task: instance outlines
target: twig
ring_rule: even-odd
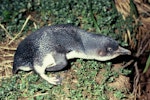
[[[2,80],[1,79],[10,78],[12,76],[10,75],[6,75],[4,76],[0,76],[0,80],[1,82]]]
[[[0,57],[13,57],[15,55],[13,54],[10,54],[6,55],[0,55]]]
[[[130,65],[135,61],[133,59],[129,61],[129,62],[122,66],[124,68]]]
[[[17,38],[20,36],[27,23],[31,17],[31,16],[30,14],[27,18],[20,31],[8,44],[9,45]]]
[[[148,41],[143,48],[140,53],[140,54],[144,54],[143,53],[150,43],[150,40],[148,40]]]
[[[1,28],[6,32],[6,36],[10,39],[12,39],[12,37],[6,29],[2,24],[0,24]]]
[[[130,44],[132,41],[131,36],[131,34],[128,28],[127,30],[127,34],[129,41]]]
[[[49,93],[41,93],[39,94],[33,95],[33,97],[42,96],[43,95],[47,95]]]
[[[136,100],[136,97],[141,95],[141,91],[140,90],[141,90],[139,82],[140,81],[140,73],[139,74],[138,65],[137,64],[139,63],[137,61],[134,63],[135,71],[136,71],[136,74],[134,78],[133,93],[135,97],[134,100]],[[138,50],[135,56],[138,57],[141,56],[141,54],[143,54],[143,52],[146,50],[147,47],[147,48],[149,43],[150,43],[150,40],[147,40],[147,38],[149,39],[149,37],[147,36],[144,37],[144,39],[141,41],[141,43],[140,43],[140,47],[138,48]],[[143,43],[146,42],[146,44]],[[134,60],[132,61],[133,62]],[[146,40],[147,40],[147,41]],[[139,87],[138,87],[139,86]],[[139,90],[139,91],[138,91]]]
[[[149,42],[147,42],[145,46],[144,45],[144,49],[143,47],[145,40],[146,42],[147,37],[146,35],[142,41],[141,40],[140,47],[139,46],[138,50],[135,56],[138,57],[143,53],[147,46],[148,46]],[[148,38],[149,38],[149,37],[148,36]]]
[[[12,50],[16,50],[16,48],[14,48],[4,47],[0,46],[0,49]]]
[[[1,65],[3,65],[7,63],[12,63],[14,61],[12,60],[5,60],[7,61],[2,61],[0,64]]]
[[[135,96],[136,97],[137,95],[137,89],[138,91],[137,87],[138,88],[140,76],[139,71],[137,66],[137,62],[136,61],[134,65],[136,73],[136,74],[134,78],[133,93]],[[136,98],[135,99],[136,100]]]

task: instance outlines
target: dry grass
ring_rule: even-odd
[[[14,44],[10,46],[8,46],[8,41],[10,40],[8,40],[4,42],[1,42],[0,47],[0,78],[3,78],[11,76],[12,74],[11,70],[12,68],[13,59],[14,53],[16,49],[15,47],[17,46]]]
[[[132,16],[134,20],[136,25],[138,25],[139,21],[142,25],[139,26],[141,27],[139,27],[134,31],[137,33],[135,37],[134,36],[131,36],[132,33],[130,33],[129,29],[126,29],[126,34],[127,32],[126,36],[124,36],[126,41],[129,40],[130,45],[132,49],[136,49],[137,46],[137,44],[139,49],[140,44],[145,36],[146,37],[147,37],[148,40],[150,37],[150,15],[149,10],[150,12],[150,7],[146,2],[145,4],[144,0],[135,0],[133,1],[139,15],[137,18],[135,14],[132,15]],[[129,16],[131,16],[131,9],[132,9],[130,5],[130,0],[115,0],[115,4],[118,11],[119,12],[122,14],[124,20],[127,20],[125,19]],[[135,41],[135,38],[138,40],[138,45]],[[148,48],[147,46],[147,49],[150,49],[150,44]],[[145,13],[146,17],[142,15],[144,15]]]
[[[138,25],[139,21],[141,25],[135,29],[135,33],[137,33],[133,36],[131,36],[129,29],[126,29],[126,33],[128,34],[128,38],[131,48],[136,51],[135,56],[140,59],[140,56],[144,55],[144,53],[148,51],[149,53],[150,47],[150,15],[149,10],[150,12],[150,5],[145,1],[149,2],[146,0],[133,0],[133,2],[137,11],[138,15],[138,16],[132,12],[133,13],[132,16],[136,24]],[[141,74],[138,68],[141,68],[138,65],[139,62],[133,60],[129,62],[135,63],[134,64],[135,70],[137,72],[135,72],[133,88],[134,100],[135,100],[141,96],[143,91],[141,90],[140,75]],[[122,15],[124,20],[126,20],[127,17],[131,15],[131,9],[132,9],[130,5],[132,5],[131,4],[130,0],[115,0],[116,7],[119,13],[120,12]],[[145,97],[144,95],[143,99]],[[145,60],[144,62],[146,62]],[[135,41],[136,40],[138,41]],[[143,67],[144,69],[144,66]]]
[[[15,51],[16,50],[19,43],[22,39],[23,38],[18,39],[16,38],[20,37],[21,34],[28,22],[31,17],[30,15],[29,15],[23,25],[20,31],[19,30],[19,34],[18,32],[15,37],[11,37],[8,32],[6,28],[1,24],[0,23],[1,28],[5,31],[7,38],[5,41],[1,42],[0,43],[0,79],[10,77],[12,74],[12,67],[13,59]]]

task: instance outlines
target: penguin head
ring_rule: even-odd
[[[101,40],[103,41],[99,44],[99,48],[97,49],[97,53],[99,53],[95,55],[99,55],[95,58],[98,60],[103,61],[110,60],[117,57],[117,56],[124,55],[131,55],[131,51],[128,50],[120,46],[119,45],[114,39],[107,37],[105,37]]]

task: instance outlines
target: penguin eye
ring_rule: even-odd
[[[108,52],[112,52],[114,50],[110,47],[108,47],[107,50]]]

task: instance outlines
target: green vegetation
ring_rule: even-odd
[[[128,21],[123,21],[121,15],[117,13],[117,12],[113,3],[113,1],[106,1],[98,0],[94,1],[86,0],[83,1],[79,0],[70,0],[64,1],[66,0],[61,0],[61,2],[58,0],[35,0],[34,2],[31,0],[17,1],[19,0],[3,0],[0,7],[0,23],[5,25],[10,34],[12,35],[20,30],[28,15],[31,14],[33,18],[33,19],[29,21],[25,28],[23,33],[25,33],[30,30],[34,30],[33,26],[33,22],[36,23],[36,24],[38,28],[44,26],[42,25],[55,24],[60,24],[71,23],[75,25],[80,26],[84,29],[88,30],[89,29],[93,31],[96,31],[102,34],[109,35],[121,41],[121,37],[126,27],[132,30],[131,27],[132,19],[126,20]],[[119,31],[118,35],[114,34],[115,30]]]
[[[0,6],[0,24],[4,25],[8,31],[10,36],[14,37],[15,34],[20,31],[28,15],[31,15],[32,17],[27,24],[23,30],[22,34],[26,34],[27,32],[36,30],[35,25],[39,28],[45,25],[71,23],[82,28],[83,29],[99,33],[110,36],[114,38],[119,41],[121,45],[126,45],[122,37],[124,31],[127,27],[131,32],[133,29],[132,25],[131,27],[132,19],[130,18],[124,22],[120,14],[118,14],[112,1],[96,0],[90,1],[92,0],[31,0],[2,0]],[[115,79],[119,77],[119,75],[127,75],[131,72],[124,69],[120,69],[120,71],[116,71],[112,70],[113,65],[109,62],[105,62],[101,63],[96,61],[84,61],[81,59],[77,59],[77,61],[71,63],[71,68],[66,71],[58,72],[54,74],[61,75],[59,76],[64,77],[62,85],[54,86],[48,83],[32,72],[28,73],[24,72],[19,72],[19,74],[9,77],[11,78],[2,79],[0,85],[0,96],[1,100],[11,100],[24,99],[35,100],[33,99],[40,100],[91,100],[91,98],[94,100],[105,100],[109,99],[108,91],[112,92],[115,97],[121,100],[125,99],[126,97],[123,91],[109,86],[108,84],[115,81]],[[0,35],[0,40],[5,39],[6,34],[5,34],[4,30],[0,29],[1,34]],[[51,72],[47,74],[53,75]],[[99,80],[99,73],[100,75],[101,76]],[[117,30],[117,35],[115,34]],[[100,71],[103,69],[104,71]]]
[[[0,90],[0,98],[10,100],[25,99],[25,98],[30,100],[34,99],[41,100],[59,100],[60,98],[64,100],[68,99],[73,100],[84,100],[88,99],[90,100],[91,98],[94,100],[108,100],[108,98],[106,94],[111,91],[112,92],[114,92],[114,96],[118,97],[121,100],[127,97],[123,94],[122,90],[118,90],[115,88],[108,86],[109,83],[114,82],[116,77],[118,77],[120,73],[111,69],[111,63],[98,63],[95,61],[83,61],[82,59],[78,59],[77,61],[72,63],[72,68],[70,69],[66,72],[59,72],[54,74],[61,75],[65,75],[60,77],[64,77],[64,81],[62,85],[54,86],[45,81],[38,76],[37,74],[21,72],[19,74],[6,79],[2,80]],[[104,79],[99,79],[99,72],[103,78]],[[106,71],[104,72],[99,71],[102,69]],[[120,71],[121,73],[121,68]],[[128,74],[130,73],[129,71]]]

